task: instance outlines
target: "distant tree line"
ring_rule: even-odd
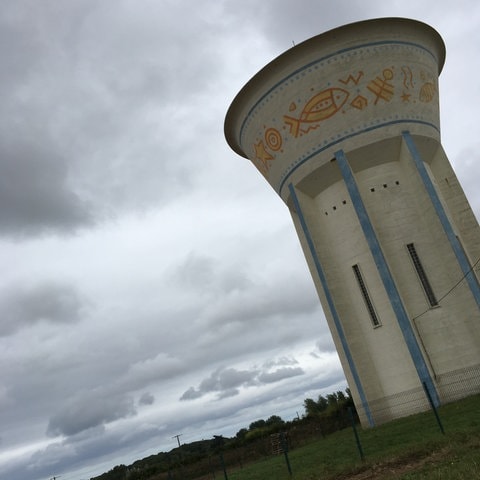
[[[234,443],[243,443],[248,442],[260,437],[263,437],[270,434],[279,432],[285,428],[286,423],[281,417],[276,415],[273,415],[266,420],[261,419],[255,421],[250,424],[248,428],[243,428],[237,432],[235,438],[238,441]]]
[[[324,396],[320,395],[316,401],[310,398],[304,399],[304,406],[307,418],[316,420],[323,434],[328,434],[346,427],[350,424],[351,420],[349,409],[354,417],[355,421],[358,422],[358,417],[350,390],[347,388],[345,392],[339,391]]]
[[[305,438],[320,434],[324,436],[350,425],[349,407],[358,421],[349,388],[345,392],[339,391],[324,396],[320,395],[317,400],[309,398],[305,399],[303,404],[305,411],[302,417],[286,422],[279,415],[272,415],[267,420],[261,419],[254,421],[246,428],[240,429],[233,438],[216,437],[212,439],[193,442],[176,447],[167,453],[163,452],[138,460],[129,466],[120,465],[105,473],[89,480],[153,480],[167,478],[171,478],[170,471],[181,471],[188,467],[191,472],[197,471],[199,477],[211,468],[212,459],[222,452],[237,451],[236,459],[241,464],[243,460],[252,461],[254,457],[268,454],[269,437],[273,434],[286,431],[292,438]]]

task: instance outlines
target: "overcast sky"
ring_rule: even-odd
[[[223,133],[224,116],[237,91],[266,63],[301,41],[343,24],[374,17],[401,16],[424,21],[438,30],[447,44],[446,64],[440,80],[442,142],[478,217],[480,202],[478,184],[480,139],[476,115],[480,104],[479,62],[480,10],[479,0],[373,1],[335,0],[2,0],[0,11],[0,311],[0,478],[12,480],[45,480],[60,474],[63,480],[81,480],[176,446],[175,434],[186,443],[219,434],[231,436],[255,420],[278,414],[287,421],[304,412],[303,399],[347,387],[288,210],[254,167],[227,147]]]

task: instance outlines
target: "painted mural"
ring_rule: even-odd
[[[254,142],[253,147],[255,162],[260,171],[266,175],[277,154],[283,152],[283,146],[288,137],[295,138],[301,137],[321,128],[328,121],[338,115],[346,115],[350,112],[371,108],[397,100],[402,104],[419,103],[428,103],[433,101],[437,93],[433,75],[423,70],[415,71],[411,66],[403,65],[399,67],[389,66],[384,68],[368,78],[362,70],[351,72],[346,76],[337,79],[335,84],[328,84],[327,88],[316,91],[312,90],[312,94],[304,100],[290,102],[281,119],[281,127],[276,127],[265,125],[263,131],[263,136]]]

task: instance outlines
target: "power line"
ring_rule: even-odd
[[[478,263],[480,262],[480,258],[477,259],[477,260],[471,267],[454,286],[449,290],[438,300],[438,304],[457,288],[463,281],[473,270]],[[419,318],[429,311],[431,309],[426,310],[420,314],[412,318],[412,322],[413,321]]]

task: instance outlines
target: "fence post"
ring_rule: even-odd
[[[228,480],[228,478],[225,464],[224,460],[223,453],[224,452],[220,451],[219,455],[221,463],[223,469],[224,475],[225,480]]]
[[[286,440],[285,432],[280,432],[280,437],[281,441],[282,449],[284,453],[285,459],[289,473],[290,476],[292,476],[292,471],[288,455],[288,444]]]
[[[428,399],[431,407],[433,411],[437,422],[442,433],[443,434],[445,435],[445,433],[441,420],[439,416],[438,411],[434,403],[428,388],[426,382],[422,383]]]
[[[348,407],[348,411],[352,426],[357,446],[360,456],[360,457],[363,462],[364,458],[364,455],[362,447],[360,441],[358,433],[356,427],[355,420],[352,409],[351,407]]]
[[[215,471],[213,465],[212,466],[211,456],[209,455],[208,457],[209,465],[212,475],[213,479],[215,480],[216,476],[215,478]]]
[[[168,480],[173,480],[173,477],[171,471],[171,461],[170,456],[167,452],[168,468]]]

